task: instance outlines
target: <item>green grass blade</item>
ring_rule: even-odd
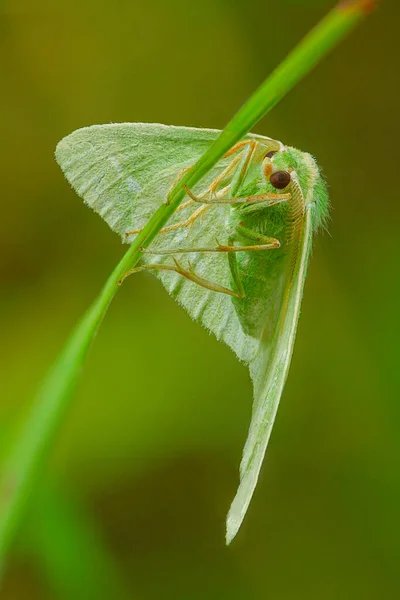
[[[175,210],[185,195],[184,185],[191,187],[203,177],[218,161],[228,149],[238,141],[299,81],[337,44],[349,33],[375,4],[372,0],[356,0],[341,3],[321,21],[288,56],[238,112],[209,149],[178,183],[169,196],[169,203],[161,206],[156,212],[112,273],[98,298],[84,315],[33,401],[33,407],[3,463],[0,478],[0,572],[8,549],[22,516],[28,497],[40,475],[43,463],[51,448],[52,443],[68,407],[89,346],[94,337],[110,303],[118,288],[117,284],[122,275],[136,264],[140,257],[140,248],[148,246]]]

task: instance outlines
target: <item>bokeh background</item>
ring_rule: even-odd
[[[315,154],[328,179],[333,208],[329,232],[315,242],[292,366],[256,494],[239,535],[230,548],[224,546],[224,518],[238,483],[238,468],[251,413],[251,387],[248,374],[231,353],[190,320],[150,275],[131,276],[114,300],[87,361],[80,386],[11,557],[1,594],[2,600],[45,600],[55,598],[128,598],[308,600],[398,598],[400,591],[400,396],[399,356],[400,302],[400,209],[398,185],[399,79],[397,41],[400,3],[385,0],[376,12],[256,127],[256,131]],[[0,419],[3,435],[28,411],[29,399],[72,328],[123,253],[119,238],[73,194],[52,157],[57,140],[79,127],[97,123],[141,121],[222,128],[245,99],[303,35],[335,2],[289,0],[117,1],[63,0],[57,1],[5,0],[0,4],[1,202],[0,234],[1,336]]]

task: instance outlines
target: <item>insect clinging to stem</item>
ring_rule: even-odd
[[[147,249],[143,249],[141,264],[124,275],[149,269],[159,278],[167,290],[189,314],[230,347],[249,368],[254,390],[253,414],[240,468],[240,484],[227,518],[227,543],[232,540],[241,525],[256,485],[290,364],[313,235],[328,217],[329,205],[326,187],[314,158],[310,155],[266,137],[250,134],[230,149],[193,189],[185,188],[187,197]],[[74,132],[57,144],[56,158],[68,180],[80,196],[128,243],[137,235],[157,208],[167,199],[169,189],[218,137],[218,130],[135,123],[89,126]]]

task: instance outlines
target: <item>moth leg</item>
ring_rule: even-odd
[[[239,150],[242,150],[212,182],[208,189],[208,194],[205,194],[205,198],[208,195],[211,197],[215,196],[219,187],[231,174],[235,172],[236,168],[241,164],[240,170],[236,178],[239,186],[243,181],[255,150],[259,143],[253,140],[247,140],[235,144],[230,150],[226,152],[223,158],[228,158]],[[234,178],[233,179],[226,189],[231,188]],[[187,190],[187,186],[184,186]]]
[[[290,200],[291,198],[291,193],[280,194],[270,193],[268,194],[262,194],[258,195],[250,196],[244,199],[243,206],[238,208],[239,214],[243,215],[247,215],[255,212],[261,209],[268,208]]]
[[[260,243],[256,245],[238,246],[233,245],[233,239],[229,240],[228,245],[219,244],[217,239],[217,247],[211,248],[204,247],[190,248],[185,248],[163,249],[155,250],[141,249],[142,254],[161,255],[170,255],[192,253],[228,253],[232,252],[234,253],[246,251],[258,251],[280,248],[280,243],[277,239],[272,237],[260,236]]]
[[[187,186],[184,185],[186,192],[193,201],[198,203],[211,205],[212,204],[241,204],[248,206],[259,204],[264,204],[265,207],[269,206],[273,206],[291,198],[290,192],[285,194],[271,193],[251,195],[243,198],[227,197],[222,197],[224,196],[213,198],[199,197],[195,196]]]
[[[191,227],[196,220],[204,214],[208,210],[201,210],[197,209],[185,220],[177,223],[166,227],[161,229],[159,233],[165,233],[176,230],[182,228],[187,228]],[[210,207],[206,206],[201,208],[209,209]]]
[[[194,204],[194,201],[191,199],[178,206],[174,213],[175,214]]]
[[[254,140],[244,140],[237,143],[224,154],[224,158],[227,158],[239,150],[246,147],[246,146],[259,144]]]
[[[231,173],[235,171],[237,166],[241,164],[241,167],[236,178],[234,176],[231,182],[226,189],[231,189],[231,193],[235,194],[232,188],[238,189],[246,176],[248,168],[258,143],[258,142],[252,140],[248,141],[240,142],[234,146],[225,154],[223,158],[227,158],[242,148],[244,148],[240,154],[232,160],[224,170],[211,184],[209,188],[211,195],[215,196],[220,185]]]
[[[280,242],[276,238],[264,236],[239,225],[235,231],[252,241],[258,242],[258,244],[243,246],[235,246],[233,237],[228,238],[228,245],[223,245],[217,242],[217,248],[192,248],[157,250],[154,251],[142,249],[142,252],[147,254],[164,255],[190,253],[205,253],[209,252],[218,253],[227,253],[233,280],[238,291],[232,290],[202,277],[196,274],[190,265],[188,270],[184,269],[175,257],[173,257],[175,265],[155,264],[143,265],[134,268],[125,273],[118,283],[121,284],[130,274],[148,270],[162,270],[175,272],[205,288],[219,293],[223,293],[241,299],[245,298],[245,291],[241,279],[236,258],[237,252],[252,251],[262,251],[280,248]]]
[[[246,296],[245,290],[243,284],[240,273],[237,258],[237,254],[233,253],[228,253],[228,261],[234,285],[238,291],[240,297],[245,298]],[[234,243],[234,238],[229,236],[228,243],[232,246]]]
[[[178,183],[182,178],[192,167],[192,165],[189,166],[181,170],[177,176],[174,180],[169,189],[166,196],[166,200],[165,200],[164,204],[169,205],[169,196],[171,192]]]
[[[205,205],[200,207],[194,211],[190,217],[185,220],[161,229],[159,233],[165,233],[186,227],[186,228],[191,227],[198,217],[199,217],[209,210],[210,206]],[[140,233],[143,229],[143,228],[126,232],[125,231],[125,236],[127,236]]]
[[[243,163],[237,179],[237,185],[240,185],[245,176],[252,157],[256,148],[259,143],[253,140],[240,142],[232,147],[224,156],[224,158],[228,157],[242,148],[246,148],[238,156],[234,158],[224,170],[211,184],[208,191],[208,199],[197,199],[189,190],[185,185],[185,189],[191,199],[180,205],[176,210],[174,214],[190,206],[196,202],[209,205],[219,202],[216,197],[218,187],[236,168],[241,162]],[[201,211],[198,208],[188,219],[173,225],[163,228],[159,233],[164,233],[184,227],[190,227],[198,217],[204,214],[205,210]],[[191,166],[182,170],[175,179],[168,193],[167,198],[170,192],[184,174],[190,170]],[[125,236],[137,234],[141,232],[143,228],[125,232]],[[231,184],[224,189],[224,192],[231,187]]]
[[[260,144],[253,140],[249,142],[247,148],[243,153],[242,163],[241,167],[237,173],[232,179],[231,183],[228,187],[231,196],[236,196],[241,186],[245,180],[248,170],[254,155],[257,148]],[[234,146],[232,150],[235,148]]]
[[[269,237],[261,234],[260,233],[246,227],[242,225],[238,225],[235,229],[236,234],[247,239],[247,240],[255,242],[258,244],[266,244],[271,243],[271,240],[274,240],[278,245],[274,247],[280,247],[280,242],[274,238]]]
[[[217,241],[217,248],[192,248],[156,250],[141,250],[144,254],[163,255],[194,253],[227,253],[232,276],[237,292],[228,289],[209,281],[194,274],[192,268],[189,272],[190,278],[187,274],[174,257],[175,266],[159,265],[145,265],[134,269],[127,273],[123,279],[131,273],[150,269],[171,270],[177,272],[208,289],[219,292],[228,294],[242,299],[246,297],[239,270],[236,255],[238,252],[261,251],[276,249],[280,247],[280,243],[276,238],[264,236],[251,231],[246,228],[238,227],[238,232],[252,241],[257,241],[259,244],[244,246],[235,246],[233,237],[228,238],[228,245],[222,245]]]
[[[225,154],[223,158],[227,158],[239,150],[243,149],[212,182],[209,187],[207,192],[201,197],[197,197],[189,191],[188,186],[184,186],[186,191],[191,199],[186,203],[177,209],[177,212],[190,205],[191,202],[211,203],[217,203],[217,190],[226,179],[233,174],[232,181],[222,190],[225,194],[229,189],[233,195],[243,182],[255,151],[259,143],[253,140],[240,142],[234,146]],[[240,165],[240,168],[235,177],[235,172]]]
[[[192,168],[192,164],[191,166],[184,168],[178,175],[170,187],[167,193],[167,199],[164,204],[169,204],[168,199],[169,195],[173,189],[184,175],[186,173]],[[179,207],[175,210],[174,214],[181,211],[190,206],[194,203],[192,199],[190,199],[190,200],[178,206]]]
[[[235,297],[240,298],[244,297],[241,294],[230,289],[208,280],[196,274],[190,265],[189,270],[184,269],[174,257],[174,265],[153,264],[136,267],[125,273],[118,283],[120,284],[131,274],[147,270],[160,270],[176,272],[191,281],[209,290],[229,295]]]
[[[241,162],[242,158],[241,154],[233,159],[220,175],[213,181],[209,189],[212,195],[222,181],[227,178],[237,165]],[[243,141],[236,144],[222,157],[227,158],[242,148],[248,146],[254,150],[258,142],[251,140],[249,141]],[[168,204],[168,196],[173,189],[182,178],[192,167],[192,165],[185,168],[179,173],[170,187],[167,194],[167,199],[164,203]],[[189,200],[177,208],[175,212],[178,212],[186,208],[192,204],[194,200]],[[249,155],[248,161],[250,160],[251,156]]]
[[[235,157],[224,170],[212,183],[210,187],[210,191],[216,189],[223,180],[227,178],[227,177],[242,159],[241,153],[239,156]],[[248,146],[252,149],[258,144],[254,140],[248,141],[239,142],[228,151],[222,158],[227,158],[236,152],[243,147]],[[167,195],[167,199],[165,203],[168,204],[168,197],[170,193],[177,184],[187,172],[191,169],[193,165],[191,165],[183,169],[177,176],[171,185],[168,191]],[[189,203],[185,203],[185,205],[181,205],[175,212],[181,210],[186,207]]]

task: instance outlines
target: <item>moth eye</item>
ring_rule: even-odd
[[[270,178],[270,182],[273,186],[274,188],[278,189],[282,189],[286,188],[289,184],[291,180],[291,178],[290,174],[286,171],[278,171],[274,173],[273,173]]]
[[[267,153],[264,157],[265,158],[271,158],[278,152],[276,151],[271,151]]]

